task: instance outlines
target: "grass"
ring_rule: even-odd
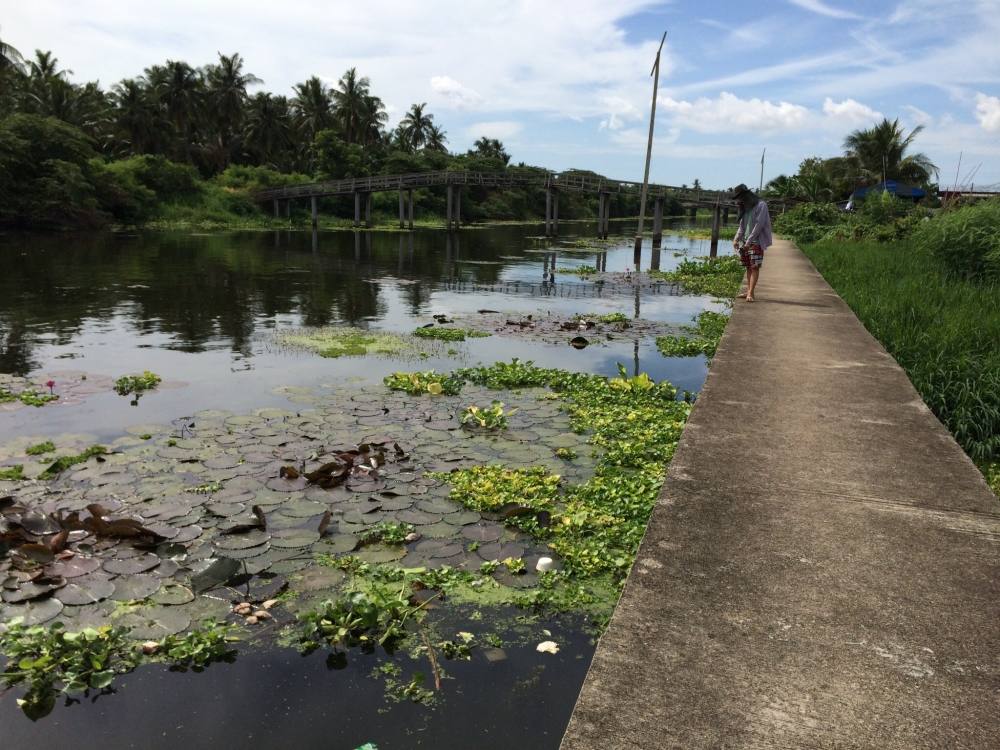
[[[419,338],[432,339],[447,341],[463,341],[467,338],[476,338],[489,337],[491,334],[473,329],[438,327],[421,327],[414,330],[413,335]]]
[[[1000,458],[1000,285],[967,281],[945,273],[942,264],[927,251],[912,243],[840,242],[821,242],[804,247],[806,253],[863,323],[901,365],[926,403],[948,428],[969,456],[988,472]]]

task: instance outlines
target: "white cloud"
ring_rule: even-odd
[[[483,97],[476,91],[463,85],[458,81],[448,76],[434,76],[430,79],[431,89],[445,102],[450,106],[457,109],[472,109],[477,108],[483,103]]]
[[[913,105],[903,105],[903,108],[906,112],[908,117],[907,119],[915,125],[921,125],[926,126],[933,122],[933,116],[929,113]]]
[[[787,0],[792,4],[809,11],[817,14],[832,18],[841,19],[858,19],[862,17],[850,11],[843,10],[829,5],[821,0]]]
[[[777,103],[757,98],[742,99],[731,93],[723,91],[714,99],[702,97],[692,101],[678,100],[668,97],[660,97],[659,105],[675,125],[706,133],[715,133],[752,130],[762,132],[769,132],[798,129],[807,125],[810,113],[806,107],[782,101]]]
[[[991,132],[1000,131],[1000,98],[993,96],[989,96],[982,93],[977,93],[976,98],[976,117],[981,127],[985,130]]]
[[[502,121],[490,121],[474,123],[465,129],[466,135],[471,139],[477,139],[481,137],[495,138],[503,140],[517,135],[523,128],[522,124],[515,121],[504,120]]]
[[[823,112],[828,116],[850,125],[868,124],[883,119],[883,114],[870,107],[850,98],[844,100],[838,103],[827,97],[823,104]]]
[[[606,130],[617,131],[623,129],[629,123],[642,118],[642,113],[631,101],[617,96],[605,96],[602,100],[607,112],[606,118],[599,123],[599,130]]]

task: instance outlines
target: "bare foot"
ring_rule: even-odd
[[[748,295],[747,292],[743,292],[739,294],[738,293],[738,298],[746,299]]]
[[[749,294],[745,296],[746,302],[750,303],[754,302],[754,298],[753,296]]]

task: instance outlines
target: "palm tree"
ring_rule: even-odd
[[[244,72],[244,60],[238,52],[228,56],[218,53],[219,64],[207,66],[205,76],[207,87],[206,98],[214,127],[209,139],[212,143],[212,150],[217,153],[217,166],[224,167],[232,157],[234,148],[233,143],[236,135],[242,132],[243,119],[248,87],[264,82],[253,74]]]
[[[426,102],[418,104],[413,104],[400,123],[400,131],[412,149],[417,149],[426,145],[430,133],[430,129],[434,126],[432,114],[425,114]]]
[[[34,59],[28,62],[28,75],[26,83],[26,95],[25,108],[37,114],[65,119],[69,109],[68,103],[72,96],[71,85],[67,80],[72,71],[58,68],[58,59],[49,51],[36,50]]]
[[[118,151],[123,154],[157,153],[167,143],[169,135],[169,127],[158,106],[153,92],[147,87],[142,79],[125,79],[114,86],[112,95],[115,108],[116,125],[119,133],[120,141]]]
[[[447,140],[446,133],[444,130],[436,125],[432,124],[427,136],[427,141],[425,145],[425,150],[443,153],[447,153],[447,148],[446,144]]]
[[[16,48],[0,39],[0,74],[10,71],[24,73],[26,69],[24,58]]]
[[[295,96],[291,101],[297,128],[310,145],[318,132],[332,127],[335,123],[332,95],[331,90],[315,75],[305,81],[294,86]]]
[[[332,93],[336,109],[336,114],[341,126],[344,140],[348,143],[355,143],[359,135],[360,125],[365,111],[364,98],[370,94],[370,80],[366,77],[359,77],[355,67],[350,67],[338,82],[338,86]]]
[[[768,196],[786,198],[797,196],[798,187],[797,178],[782,174],[770,180],[764,187],[764,193]]]
[[[881,122],[868,129],[859,129],[849,134],[844,141],[845,156],[855,162],[863,179],[872,182],[882,179],[897,179],[919,184],[927,183],[938,171],[937,166],[923,153],[907,154],[906,152],[923,129],[922,125],[916,127],[907,135],[897,119],[891,122],[886,118]]]
[[[363,99],[363,106],[359,124],[359,141],[366,146],[380,142],[383,137],[383,129],[388,118],[383,102],[379,97],[372,95],[365,95]]]
[[[159,101],[163,106],[167,118],[173,126],[177,140],[174,151],[186,161],[190,161],[194,131],[203,111],[203,82],[199,73],[186,62],[168,60],[165,67],[156,71],[154,87]]]
[[[258,93],[249,100],[246,115],[246,124],[244,134],[244,147],[257,164],[262,164],[281,170],[287,163],[292,141],[293,123],[288,101],[285,97],[277,96],[267,93]]]
[[[489,138],[484,136],[475,141],[474,146],[474,152],[480,156],[501,160],[506,165],[510,161],[510,156],[506,151],[501,140],[494,138]]]

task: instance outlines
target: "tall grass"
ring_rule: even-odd
[[[865,325],[902,366],[928,406],[950,430],[966,452],[989,473],[989,465],[1000,460],[1000,285],[962,280],[946,273],[940,261],[918,243],[837,242],[825,241],[804,247],[807,255]]]

